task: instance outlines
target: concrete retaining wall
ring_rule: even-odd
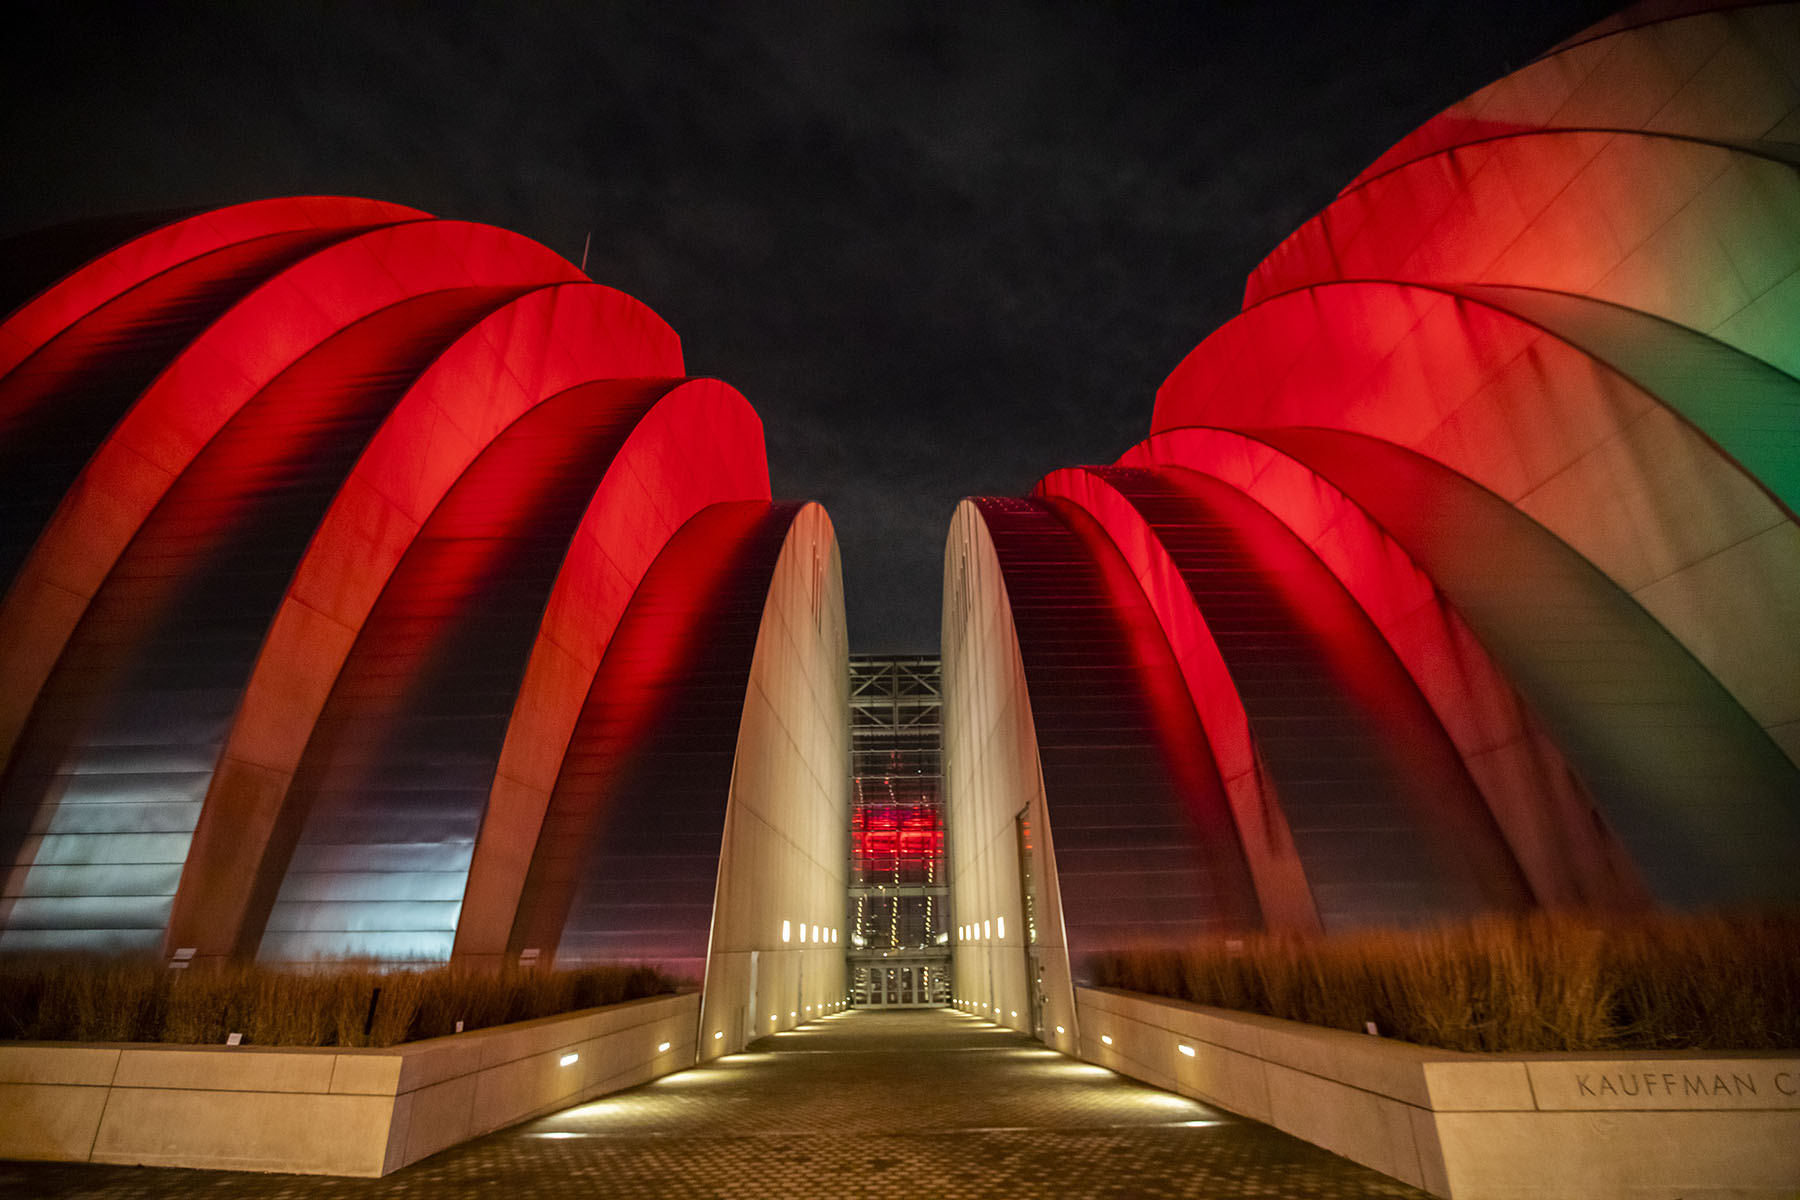
[[[1800,1190],[1800,1056],[1773,1054],[1541,1054],[1512,1056],[1464,1054],[1124,992],[1080,987],[1077,991],[1079,1047],[1061,1046],[1096,1064],[1263,1122],[1443,1197],[1455,1200],[1698,1200],[1729,1197],[1791,1200]]]
[[[695,1064],[699,995],[660,997],[384,1049],[198,1047],[137,1044],[0,1043],[0,1157],[378,1177],[464,1140]]]

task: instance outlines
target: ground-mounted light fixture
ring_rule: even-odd
[[[665,1041],[658,1044],[658,1053],[663,1053],[668,1051],[671,1047],[671,1043],[666,1041]]]
[[[1196,1053],[1195,1049],[1191,1046],[1186,1044],[1178,1044],[1178,1049],[1181,1054],[1187,1057],[1191,1058],[1195,1057]]]
[[[572,1052],[562,1055],[559,1061],[559,1065],[563,1067],[567,1067],[572,1065],[579,1061],[579,1053]]]
[[[1113,1043],[1113,1039],[1108,1035],[1102,1035],[1101,1040],[1104,1045],[1111,1046]]]

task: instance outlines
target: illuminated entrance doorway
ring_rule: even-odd
[[[951,958],[947,926],[948,900],[940,762],[941,716],[940,662],[936,657],[850,657],[853,776],[849,878],[850,935],[846,962],[851,1004],[858,1007],[927,1007],[948,1004],[951,996]]]
[[[941,1005],[945,1001],[947,990],[943,968],[936,966],[876,966],[858,969],[860,977],[853,991],[854,1003],[860,1007],[912,1007]]]

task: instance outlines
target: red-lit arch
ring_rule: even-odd
[[[711,507],[733,501],[752,502],[742,512],[771,512],[760,421],[740,395],[717,381],[700,380],[674,390],[647,413],[620,448],[598,488],[561,567],[544,612],[498,761],[487,815],[476,843],[454,949],[457,958],[490,962],[506,951],[535,845],[543,847],[542,831],[585,702],[602,684],[599,670],[620,622],[673,537]],[[617,684],[627,694],[652,685],[639,661],[635,679]],[[678,573],[670,587],[692,582],[696,602],[712,591]],[[681,684],[659,675],[653,686],[678,691]],[[554,938],[532,944],[552,950]]]
[[[429,213],[382,201],[343,197],[288,197],[255,201],[208,211],[163,223],[74,268],[67,275],[29,300],[0,322],[0,376],[4,374],[80,318],[156,276],[195,259],[235,245],[273,236],[358,229],[428,218]]]
[[[841,852],[848,708],[841,582],[831,525],[817,506],[771,505],[760,424],[744,399],[716,382],[683,380],[678,340],[654,314],[523,239],[387,206],[298,201],[194,221],[137,218],[45,233],[0,284],[4,304],[98,245],[106,261],[52,285],[8,330],[23,348],[0,382],[8,451],[29,457],[67,445],[65,471],[38,470],[29,483],[45,504],[25,534],[0,624],[0,659],[42,651],[50,683],[5,673],[4,704],[39,713],[1,788],[24,787],[21,764],[59,757],[47,726],[84,705],[164,734],[81,780],[8,862],[0,909],[0,948],[195,950],[286,957],[360,942],[384,959],[445,958],[453,931],[504,952],[524,874],[584,700],[626,680],[671,705],[670,735],[633,748],[634,762],[660,783],[698,763],[684,720],[703,720],[709,767],[687,773],[719,834],[659,902],[685,931],[654,953],[704,957],[706,1021],[724,1021],[707,1054],[742,1045],[747,960],[789,983],[808,1012],[842,992],[842,958],[778,946],[771,910],[837,927],[843,919]],[[593,679],[633,598],[640,611],[666,601],[706,616],[660,668],[621,648],[610,683]],[[736,514],[742,538],[701,539],[699,551],[740,561],[712,590],[687,569],[640,596],[646,574],[676,532],[714,512]],[[668,812],[656,786],[635,807],[672,836],[707,839]],[[144,774],[145,749],[173,748],[183,796]],[[606,837],[595,859],[610,871],[638,843]],[[66,416],[75,438],[46,433]]]
[[[1800,342],[1793,337],[1800,277],[1799,79],[1787,52],[1800,36],[1800,5],[1638,5],[1433,119],[1366,170],[1247,279],[1243,313],[1203,340],[1159,390],[1150,440],[1119,463],[1241,498],[1210,526],[1251,540],[1272,521],[1299,539],[1379,632],[1325,638],[1391,647],[1394,683],[1411,679],[1471,775],[1542,904],[1570,906],[1792,901],[1800,871],[1800,387]],[[1026,621],[973,547],[969,501],[953,520],[945,571],[946,797],[987,842],[955,852],[952,884],[1008,907],[1005,855],[994,855],[1008,813],[1041,803],[1056,823],[1055,788],[1032,785],[1026,732],[1044,704],[993,644]],[[1251,708],[1252,683],[1183,649],[1205,633],[1218,642],[1235,596],[1201,594],[1195,614],[1170,578],[1203,541],[1192,522],[1100,468],[1051,474],[1040,489],[1075,496],[1117,542],[1176,651],[1199,709]],[[1218,714],[1204,722],[1222,764],[1246,759]],[[1001,973],[1007,956],[980,947],[958,963]],[[1029,987],[1001,982],[1006,1011]],[[1360,704],[1378,722],[1388,706],[1369,695]],[[1278,774],[1270,798],[1292,807]]]
[[[1783,374],[1691,331],[1598,302],[1527,289],[1459,288],[1356,281],[1322,285],[1271,299],[1241,314],[1189,354],[1158,393],[1154,430],[1201,424],[1246,430],[1292,426],[1344,429],[1413,448],[1514,503],[1590,559],[1667,624],[1794,754],[1800,751],[1800,647],[1782,631],[1800,612],[1800,537],[1779,495],[1800,485],[1782,464],[1783,447],[1800,446],[1799,389]],[[1756,465],[1761,480],[1720,446]],[[1742,400],[1718,392],[1729,380]]]
[[[375,788],[407,757],[408,728],[452,718],[432,716],[430,690],[457,673],[475,645],[501,646],[467,688],[505,690],[480,701],[490,733],[469,738],[469,763],[432,811],[441,825],[452,795],[461,795],[462,821],[489,837],[518,817],[519,793],[494,779],[509,710],[515,713],[505,742],[557,757],[572,719],[553,706],[565,645],[570,658],[611,630],[607,606],[620,607],[656,548],[657,527],[673,528],[691,508],[721,498],[767,495],[759,426],[740,397],[712,381],[625,380],[581,384],[529,408],[460,472],[398,559],[345,654],[323,656],[329,696],[315,714],[298,713],[303,750],[284,770],[263,772],[272,781],[249,805],[221,771],[208,798],[210,835],[191,850],[170,939],[208,953],[253,953],[271,911],[304,912],[308,901],[296,898],[282,911],[276,901],[297,843],[322,837],[347,797]],[[669,480],[665,462],[681,429],[711,423],[723,444],[689,480]],[[323,876],[357,857],[320,849],[300,872],[317,883],[317,905],[344,905],[340,887]],[[570,563],[600,555],[586,574],[624,573],[604,595],[555,594],[554,582],[574,578]],[[462,897],[461,873],[434,904],[445,940],[458,923],[446,915]],[[495,601],[526,608],[490,631],[470,625]],[[562,607],[583,600],[597,601],[592,628],[577,628],[578,613]],[[381,902],[368,896],[357,904],[358,921],[373,921]],[[591,548],[593,540],[631,528],[625,544]],[[269,952],[281,959],[286,942],[309,940],[293,929]],[[434,871],[421,859],[409,872],[422,879]],[[371,945],[378,957],[418,957]],[[539,679],[528,669],[534,639]],[[553,544],[559,567],[543,558]],[[504,806],[488,813],[490,793]]]
[[[1164,543],[1125,497],[1089,468],[1070,468],[1045,476],[1033,494],[1075,503],[1105,529],[1138,581],[1183,677],[1229,803],[1265,923],[1278,928],[1317,932],[1319,916],[1273,780],[1257,749],[1248,714],[1203,613]]]
[[[1195,615],[1176,626],[1211,641],[1240,707],[1287,824],[1326,927],[1377,921],[1412,923],[1445,911],[1520,908],[1534,897],[1458,754],[1385,641],[1324,566],[1266,510],[1215,479],[1185,471],[1114,467],[1057,472],[1040,484],[1039,495],[1065,495],[1094,514],[1135,569],[1152,561],[1151,544],[1169,558],[1178,592],[1150,600],[1159,617],[1191,606]]]
[[[1706,136],[1726,142],[1760,142],[1775,136],[1800,107],[1800,84],[1782,64],[1779,51],[1800,36],[1800,11],[1791,4],[1745,3],[1741,0],[1685,0],[1681,3],[1639,4],[1590,27],[1432,118],[1376,159],[1345,190],[1395,167],[1481,138],[1493,132],[1593,127]],[[1722,92],[1735,102],[1719,103]],[[1679,45],[1678,59],[1668,52]]]
[[[801,506],[742,501],[717,503],[698,510],[671,535],[635,590],[584,696],[550,795],[538,799],[525,855],[530,865],[511,880],[510,902],[479,918],[483,927],[505,919],[501,945],[487,948],[468,935],[475,896],[473,880],[456,953],[462,961],[540,951],[540,960],[659,960],[703,973],[744,693],[772,573]],[[662,898],[654,915],[643,913],[645,895]],[[583,913],[569,930],[570,913],[583,893]]]
[[[215,769],[174,906],[169,944],[221,955],[240,945],[237,914],[244,911],[253,877],[239,865],[267,834],[331,686],[377,598],[406,550],[449,489],[494,437],[546,398],[592,379],[675,377],[682,368],[677,338],[652,312],[618,291],[586,283],[554,285],[530,292],[487,318],[427,367],[378,430],[323,517],[273,619]]]
[[[491,227],[444,221],[419,221],[378,228],[329,246],[281,272],[232,307],[175,357],[107,435],[61,502],[0,604],[0,676],[13,681],[0,700],[0,751],[8,751],[43,682],[87,604],[131,537],[168,488],[232,414],[312,346],[370,313],[411,296],[454,287],[521,287],[582,278],[573,267],[530,240]]]
[[[474,838],[481,825],[506,724],[546,598],[590,500],[632,430],[681,381],[637,380],[580,384],[530,409],[489,444],[454,483],[411,541],[357,634],[294,771],[257,862],[257,881],[235,930],[240,952],[260,944],[262,955],[280,961],[350,952],[402,959],[447,956]]]
[[[1232,808],[1178,665],[1128,564],[1093,517],[1070,501],[1054,497],[1028,501],[981,499],[970,501],[1000,571],[994,591],[964,597],[976,612],[1001,602],[1008,606],[1029,701],[1031,729],[1045,799],[1044,840],[1052,849],[1066,944],[1077,955],[1129,940],[1176,942],[1196,934],[1258,925],[1264,918]],[[1306,921],[1291,896],[1283,896],[1283,917]],[[1135,873],[1136,887],[1121,888],[1121,877]]]
[[[1503,284],[1568,292],[1631,307],[1713,336],[1792,375],[1800,375],[1800,350],[1782,316],[1800,266],[1800,241],[1783,235],[1780,219],[1750,217],[1800,210],[1800,176],[1791,160],[1681,136],[1547,129],[1452,148],[1408,163],[1353,187],[1277,247],[1252,274],[1246,287],[1245,308],[1280,294],[1330,280],[1372,279],[1417,282]]]
[[[514,289],[469,288],[426,293],[383,308],[319,344],[238,410],[194,458],[143,522],[84,612],[38,698],[0,792],[0,862],[19,863],[25,829],[52,828],[60,832],[26,858],[38,882],[29,903],[41,924],[87,924],[98,938],[122,926],[161,932],[197,812],[221,741],[293,564],[366,440],[423,363],[514,294]],[[78,804],[86,796],[125,785],[145,798],[143,806]],[[148,825],[158,836],[142,841],[127,864],[99,866],[119,854],[120,837]]]
[[[1709,898],[1771,899],[1790,890],[1800,838],[1800,775],[1771,738],[1664,626],[1578,554],[1518,509],[1423,455],[1365,436],[1331,430],[1292,428],[1253,433],[1329,482],[1374,519],[1430,577],[1461,614],[1564,750],[1659,901],[1691,905]]]
[[[1195,428],[1168,430],[1135,447],[1119,460],[1121,466],[1168,467],[1201,472],[1237,488],[1270,512],[1314,552],[1376,627],[1415,683],[1474,779],[1539,901],[1546,906],[1592,907],[1633,906],[1648,897],[1629,858],[1594,811],[1594,803],[1548,732],[1452,604],[1398,542],[1328,480],[1264,442],[1232,431]]]

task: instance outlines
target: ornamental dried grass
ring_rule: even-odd
[[[1097,984],[1360,1032],[1370,1020],[1387,1036],[1453,1050],[1511,1052],[1652,1049],[1761,1050],[1800,1048],[1800,912],[1742,914],[1494,917],[1421,930],[1369,930],[1311,939],[1266,934],[1208,941],[1180,950],[1145,948],[1098,956],[1089,963]]]
[[[236,1031],[246,1044],[301,1046],[387,1046],[455,1032],[457,1023],[470,1030],[672,992],[677,982],[654,968],[632,965],[606,965],[565,970],[474,971],[458,966],[384,970],[374,963],[347,961],[296,970],[250,964],[175,971],[152,959],[33,955],[0,957],[0,1040],[143,1042],[219,1044]]]

